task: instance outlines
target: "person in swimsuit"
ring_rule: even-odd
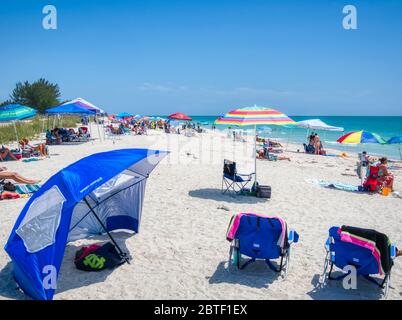
[[[393,190],[393,182],[394,178],[392,174],[388,170],[388,166],[387,168],[388,163],[388,159],[385,157],[383,157],[379,159],[380,163],[379,162],[378,180],[382,186],[383,187],[387,187]]]
[[[320,153],[321,147],[321,143],[320,138],[318,134],[315,134],[314,141],[315,154],[319,155]]]
[[[3,167],[1,168],[0,169],[0,180],[6,179],[10,179],[13,180],[18,183],[31,184],[35,184],[40,182],[42,180],[28,179],[22,176],[15,172],[11,172],[5,171],[8,169],[4,167]]]
[[[9,149],[3,146],[0,149],[0,161],[6,161],[7,157],[13,160],[18,160],[18,158],[17,158],[13,155]]]

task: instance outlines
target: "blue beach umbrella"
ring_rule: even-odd
[[[387,141],[387,144],[398,144],[402,143],[402,136],[398,137],[393,137]]]
[[[116,116],[116,118],[120,118],[120,119],[129,117],[133,117],[134,115],[130,113],[124,112],[120,112],[122,113],[118,113]]]
[[[13,275],[20,288],[33,299],[52,300],[56,288],[55,283],[49,285],[51,271],[57,279],[67,243],[76,240],[85,239],[102,234],[107,234],[115,245],[120,255],[126,257],[113,238],[110,232],[117,230],[123,230],[139,232],[145,187],[148,176],[156,166],[169,153],[164,151],[145,149],[123,149],[89,155],[63,169],[51,177],[29,200],[21,212],[11,232],[5,248],[13,263]]]
[[[400,137],[393,137],[387,141],[387,144],[398,144],[399,146],[399,152],[401,160],[402,160],[401,146],[400,148],[402,141],[402,136],[398,136]]]

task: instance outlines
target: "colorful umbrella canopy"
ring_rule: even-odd
[[[215,121],[216,124],[221,125],[255,126],[258,125],[294,125],[297,123],[286,115],[274,109],[255,106],[253,107],[247,107],[238,109],[231,111]]]
[[[286,115],[274,109],[255,106],[253,107],[247,107],[238,109],[231,111],[215,121],[215,124],[222,125],[249,126],[254,126],[255,130],[254,134],[255,138],[257,135],[257,125],[279,125],[283,126],[288,125],[294,125],[297,123]],[[257,166],[255,152],[254,153],[254,172],[255,182],[257,182]],[[256,138],[254,140],[254,150],[256,150]]]
[[[67,102],[61,105],[64,106],[75,105],[89,110],[93,111],[98,114],[105,113],[105,111],[89,102],[81,98],[78,98]]]
[[[398,137],[393,137],[387,141],[387,144],[401,144],[402,142],[402,136]]]
[[[124,118],[133,117],[134,115],[130,113],[124,112],[120,112],[122,113],[118,113],[116,116],[116,118]]]
[[[0,122],[13,121],[20,120],[28,118],[35,116],[37,112],[35,109],[17,104],[12,104],[1,107],[0,108]]]
[[[190,121],[193,119],[188,116],[182,113],[175,113],[170,115],[169,114],[168,118],[173,119],[179,120]]]
[[[365,131],[361,130],[363,131],[359,131],[353,132],[348,133],[337,140],[338,143],[351,144],[371,143],[375,143],[384,144],[387,142],[382,138],[378,134]]]

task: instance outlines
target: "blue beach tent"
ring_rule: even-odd
[[[48,109],[44,110],[46,114],[81,114],[94,115],[97,113],[96,112],[83,107],[76,104],[64,104],[66,105],[62,105]]]
[[[92,155],[82,159],[63,169],[48,180],[30,199],[21,212],[17,220],[6,245],[5,250],[12,259],[14,277],[20,288],[32,298],[48,300],[52,299],[56,288],[47,286],[46,281],[49,270],[55,270],[58,276],[67,242],[106,233],[111,237],[110,231],[121,229],[138,232],[141,219],[142,206],[145,189],[146,179],[157,164],[166,156],[167,152],[163,151],[144,149],[122,149]]]

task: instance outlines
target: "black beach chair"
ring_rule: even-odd
[[[224,160],[223,176],[222,181],[222,193],[231,192],[234,194],[238,194],[244,191],[249,182],[251,182],[255,173],[245,174],[238,174],[236,167],[236,163],[228,160]]]

